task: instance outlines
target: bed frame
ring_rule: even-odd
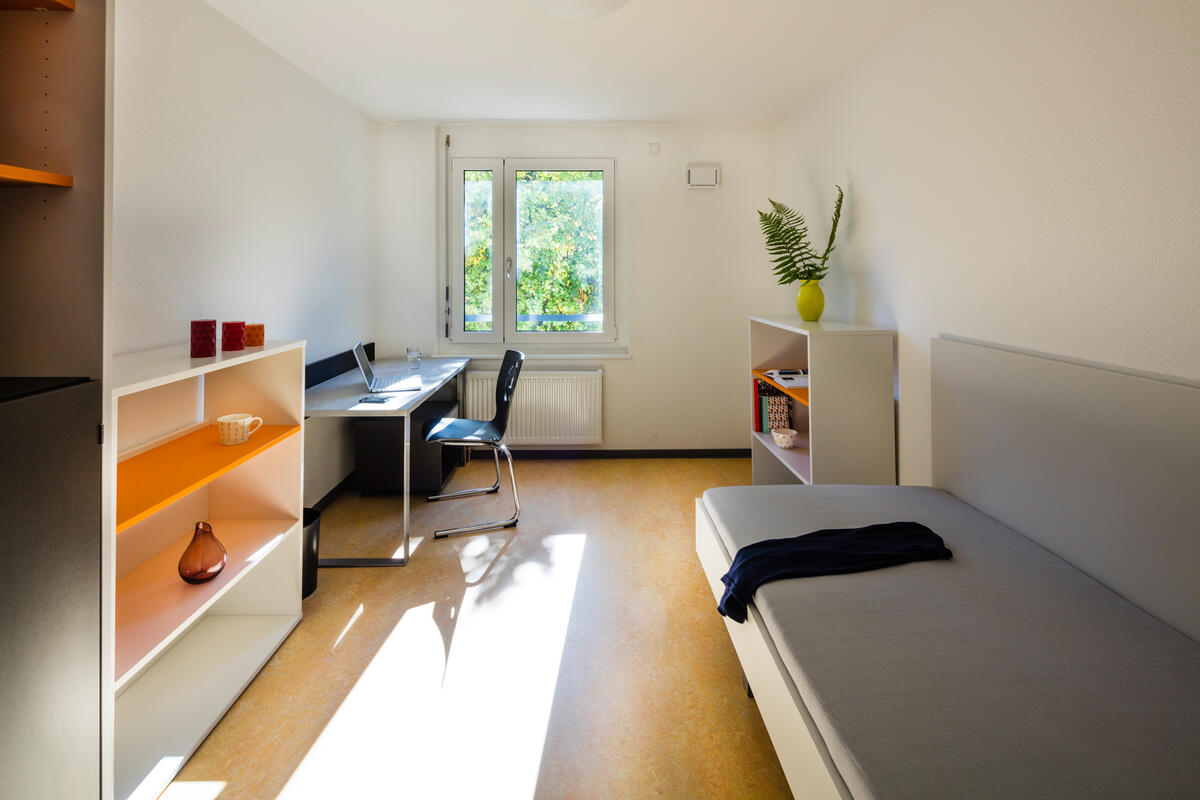
[[[1038,543],[1193,639],[1200,640],[1200,384],[942,335],[932,341],[933,481],[937,486]],[[753,604],[746,624],[725,623],[795,798],[829,800],[851,796]],[[700,499],[696,501],[696,550],[717,599],[725,590],[719,579],[732,561]]]
[[[760,712],[793,795],[798,800],[833,800],[852,797],[830,756],[824,741],[782,661],[756,607],[749,603],[746,623],[739,624],[722,617]],[[701,564],[718,601],[725,591],[719,577],[728,570],[732,560],[718,534],[701,500],[696,498],[696,548]]]

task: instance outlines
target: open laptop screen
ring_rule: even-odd
[[[353,348],[353,352],[361,372],[369,390],[371,390],[375,382],[375,376],[364,347],[360,340]]]

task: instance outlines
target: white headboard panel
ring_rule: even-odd
[[[1200,387],[946,337],[932,340],[933,483],[1048,548],[1175,628],[1200,642]]]

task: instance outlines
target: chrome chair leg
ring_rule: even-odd
[[[434,538],[441,539],[463,534],[479,532],[488,530],[513,527],[517,525],[520,511],[520,506],[512,457],[507,447],[502,444],[498,446],[492,446],[495,454],[497,471],[497,488],[499,483],[499,453],[503,452],[507,460],[514,497],[514,513],[508,520],[484,523],[435,531]],[[487,490],[467,490],[476,493],[482,493]]]
[[[430,502],[485,494],[498,493],[500,486],[500,471],[499,454],[497,448],[492,448],[495,456],[495,479],[494,484],[490,487],[486,487],[454,491],[430,495],[426,499]]]

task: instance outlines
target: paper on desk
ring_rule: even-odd
[[[420,391],[423,387],[420,374],[400,377],[394,376],[381,376],[381,387],[375,390],[378,392],[403,392]]]

